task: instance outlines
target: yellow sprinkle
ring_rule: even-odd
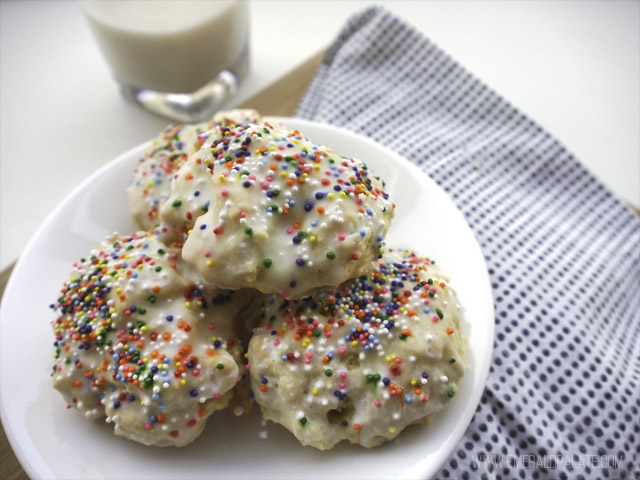
[[[346,198],[346,193],[343,191],[341,191],[339,195],[341,199],[342,198]]]
[[[357,347],[358,343],[356,340],[353,340],[351,343],[352,346]]]
[[[309,338],[304,338],[306,339],[302,342],[302,346],[304,347],[306,347],[310,344],[310,340]]]
[[[410,383],[412,386],[416,386],[417,385],[417,381],[416,379],[412,379],[410,382]]]
[[[392,427],[390,427],[389,431],[391,434],[395,434],[396,432],[396,428]]]
[[[143,333],[148,331],[148,327],[146,325],[141,327],[140,326],[140,331],[143,332]]]
[[[186,379],[182,378],[184,379],[181,379],[180,384],[184,386],[185,384],[186,386],[187,381],[186,383]]]
[[[321,168],[319,164],[314,164],[313,169],[317,171],[321,169],[319,168]]]
[[[185,308],[190,309],[191,307],[191,302],[185,302]]]
[[[327,196],[327,198],[331,200],[335,200],[336,197],[335,196],[333,193],[328,193]]]
[[[214,261],[209,259],[209,260],[206,261],[206,266],[209,267],[210,267],[214,266],[215,262]]]
[[[216,342],[218,339],[218,337],[216,336],[212,336],[211,338],[211,342]]]
[[[142,270],[144,267],[145,266],[141,264],[139,265],[138,265],[137,269],[140,270]]]
[[[315,235],[311,235],[309,238],[309,240],[311,243],[315,243],[317,241],[317,237]]]
[[[312,391],[312,394],[315,395],[313,396],[318,395],[318,390],[314,388]]]

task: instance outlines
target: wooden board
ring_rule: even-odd
[[[253,108],[266,115],[289,116],[293,115],[299,102],[322,60],[324,52],[320,52],[281,79],[238,106],[242,108]],[[29,478],[20,465],[9,443],[3,428],[0,428],[0,479],[7,480],[25,480]],[[1,298],[14,265],[0,272],[0,298]],[[43,318],[43,326],[47,320]]]

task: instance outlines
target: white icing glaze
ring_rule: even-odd
[[[343,439],[368,447],[375,446],[395,438],[407,425],[420,422],[444,408],[457,391],[457,383],[466,369],[466,341],[460,332],[458,308],[454,294],[441,270],[429,260],[407,252],[388,250],[368,275],[346,282],[338,288],[315,291],[310,297],[288,301],[275,295],[266,298],[260,323],[248,345],[251,379],[256,401],[261,407],[264,417],[284,425],[305,445],[327,450]]]
[[[204,286],[193,280],[196,276],[180,258],[181,236],[173,236],[160,229],[124,237],[112,236],[94,248],[89,255],[75,265],[69,281],[65,283],[55,307],[57,318],[53,323],[55,336],[56,358],[52,373],[54,385],[71,405],[77,407],[89,418],[106,417],[114,425],[115,433],[149,445],[185,445],[197,437],[209,415],[228,404],[233,394],[232,390],[244,372],[242,348],[240,344],[255,293],[247,290],[231,292]]]
[[[371,174],[360,160],[340,156],[325,147],[315,145],[298,132],[290,132],[265,123],[246,123],[233,128],[216,127],[208,136],[199,151],[191,155],[187,162],[177,173],[172,183],[170,198],[161,207],[161,217],[166,226],[190,232],[183,250],[183,259],[195,266],[205,282],[227,288],[253,287],[265,293],[279,293],[285,296],[301,296],[320,286],[334,285],[367,272],[371,262],[379,256],[383,239],[394,212],[394,206],[384,191],[382,182]]]
[[[188,155],[199,149],[207,132],[217,124],[232,125],[243,122],[258,121],[263,117],[256,111],[248,108],[217,112],[212,121],[195,124],[179,124],[167,126],[153,141],[151,146],[142,158],[138,160],[127,192],[129,209],[134,224],[142,230],[149,230],[159,224],[158,211],[160,204],[170,196],[170,184],[174,174],[186,162]]]

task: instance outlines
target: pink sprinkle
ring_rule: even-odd
[[[209,258],[211,256],[211,252],[208,250],[204,252],[204,256],[207,258]]]
[[[346,348],[344,347],[339,347],[338,352],[339,355],[344,355],[346,352]]]
[[[151,423],[150,422],[146,422],[144,426],[145,430],[151,430],[153,427]]]
[[[345,389],[346,387],[346,382],[340,382],[339,384],[339,388],[341,389]]]
[[[346,235],[344,233],[340,233],[338,236],[338,240],[340,241],[344,241],[346,239]]]
[[[287,233],[288,234],[293,234],[294,232],[293,228],[290,227],[286,229]]]
[[[174,260],[178,258],[178,253],[174,252],[173,251],[170,255],[170,257],[173,261]]]
[[[263,190],[267,190],[269,187],[269,183],[265,181],[266,182],[262,182],[261,187]]]
[[[274,343],[274,346],[278,346],[280,344],[280,340],[279,339],[275,339],[273,343]]]
[[[228,197],[229,193],[227,189],[224,189],[221,191],[221,195],[224,197]]]
[[[192,371],[192,373],[194,376],[198,376],[200,374],[200,370],[198,368],[194,368]]]
[[[343,371],[342,373],[341,371],[339,375],[341,379],[345,379],[347,376],[347,372]]]
[[[379,400],[375,400],[374,403],[374,404],[376,407],[380,407],[381,406],[381,402]]]
[[[209,323],[208,325],[208,329],[210,330],[214,330],[215,328],[215,324],[213,323]]]
[[[214,399],[219,399],[221,395],[219,394],[221,393],[215,393],[213,396]]]
[[[241,211],[239,215],[242,219],[246,218],[246,213],[245,211]]]
[[[434,324],[435,323],[439,321],[439,318],[437,314],[435,314],[432,316],[432,320]]]
[[[429,397],[426,395],[424,396],[423,397],[423,402],[425,402],[425,403],[429,401]]]

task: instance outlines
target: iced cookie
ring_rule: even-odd
[[[184,260],[195,266],[205,282],[227,288],[253,287],[264,293],[278,293],[287,297],[300,296],[322,286],[335,286],[346,280],[367,273],[372,261],[379,256],[383,239],[394,213],[394,207],[381,180],[373,175],[362,161],[337,154],[326,147],[316,145],[296,131],[291,132],[265,123],[245,123],[235,127],[219,126],[209,135],[198,152],[192,154],[173,179],[170,199],[161,206],[161,219],[166,225],[189,233],[183,251]]]
[[[55,336],[55,361],[52,372],[53,382],[69,404],[91,419],[106,416],[117,434],[148,445],[186,445],[196,438],[202,430],[209,415],[227,405],[233,395],[233,389],[244,373],[244,353],[238,341],[256,293],[246,290],[231,292],[201,285],[196,277],[180,258],[180,243],[172,243],[166,231],[153,230],[123,237],[113,236],[98,245],[74,267],[69,281],[64,284],[56,304],[52,305],[57,317],[53,324]]]
[[[267,297],[260,323],[249,344],[249,359],[252,388],[265,418],[281,424],[293,433],[302,444],[328,450],[343,439],[370,448],[394,439],[407,425],[421,422],[446,407],[458,391],[457,384],[466,369],[466,341],[460,330],[459,311],[455,295],[442,271],[431,261],[409,252],[388,250],[367,275],[349,281],[334,289],[318,290],[308,297],[289,301],[277,296]]]
[[[176,172],[186,161],[189,154],[199,149],[206,136],[206,132],[216,124],[234,125],[238,123],[259,121],[262,117],[257,111],[247,109],[217,112],[212,121],[192,125],[186,124],[169,125],[156,137],[143,157],[139,159],[136,165],[131,182],[127,190],[129,210],[133,221],[136,227],[145,230],[151,229],[159,224],[158,211],[159,205],[169,197],[171,179]]]

